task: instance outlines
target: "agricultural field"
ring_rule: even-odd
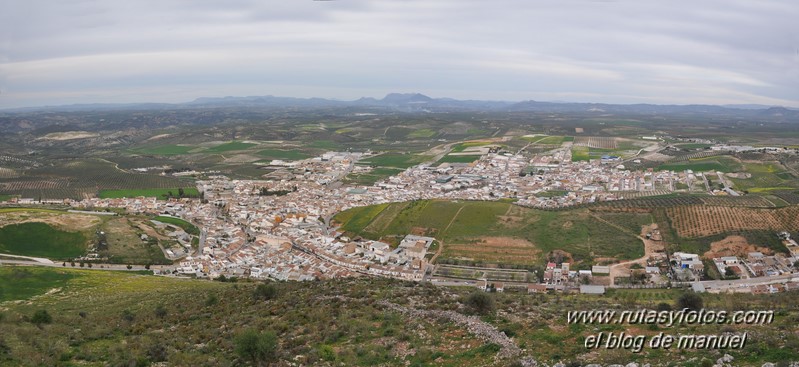
[[[443,157],[437,162],[438,164],[449,163],[471,163],[480,159],[481,155],[451,155],[451,154]]]
[[[87,238],[80,232],[70,232],[59,230],[47,224],[39,222],[27,222],[16,224],[10,224],[0,227],[0,253],[56,259],[68,259],[84,255],[87,251]]]
[[[366,173],[350,173],[342,182],[350,184],[370,186],[379,181],[395,175],[403,171],[402,169],[377,167]]]
[[[163,146],[146,147],[138,148],[133,150],[134,153],[141,154],[154,155],[169,156],[176,155],[189,154],[193,150],[197,148],[195,146],[181,145],[161,145]]]
[[[485,202],[469,201],[457,202],[434,200],[387,204],[354,208],[338,214],[333,219],[343,224],[342,228],[350,234],[397,244],[400,238],[409,233],[432,236],[443,242],[442,259],[458,260],[461,265],[470,265],[475,263],[488,264],[528,265],[539,264],[551,251],[560,250],[567,251],[574,260],[588,264],[593,257],[614,257],[620,259],[633,259],[643,255],[643,245],[637,237],[638,233],[600,223],[585,209],[550,212],[521,207],[505,202]],[[616,219],[643,225],[649,216],[632,213],[618,213]]]
[[[590,148],[586,146],[576,146],[572,146],[571,152],[572,154],[572,162],[584,161],[588,161],[591,159],[590,152]]]
[[[100,242],[99,231],[103,232],[107,248],[98,250],[100,257],[107,257],[110,263],[137,264],[172,264],[164,256],[160,246],[171,244],[175,240],[158,234],[147,217],[131,216],[102,216],[43,209],[5,208],[0,210],[0,223],[5,224],[0,229],[0,233],[9,235],[7,242],[14,244],[10,248],[0,241],[0,252],[13,254],[66,260],[84,255],[92,248]],[[187,228],[187,232],[200,234],[196,227],[181,220],[175,219],[173,224]],[[141,239],[141,234],[147,234],[150,238],[146,240]]]
[[[104,232],[108,247],[107,250],[98,251],[101,257],[107,257],[111,263],[126,264],[172,264],[165,256],[158,242],[167,243],[167,239],[160,236],[156,237],[156,232],[148,222],[141,218],[130,218],[122,217],[107,220],[98,229]],[[143,240],[141,236],[148,233],[151,239]]]
[[[574,138],[574,146],[583,146],[591,148],[595,148],[613,150],[617,148],[617,143],[616,138],[612,137],[588,137],[580,136]]]
[[[199,192],[195,187],[179,188],[173,188],[147,189],[129,189],[107,190],[100,190],[98,197],[101,198],[133,198],[142,196],[145,197],[154,197],[160,200],[165,200],[170,197],[181,198],[179,197],[194,198],[199,198]],[[178,195],[182,189],[183,193],[183,196]]]
[[[230,142],[221,144],[204,150],[203,153],[223,153],[232,151],[236,151],[245,150],[257,145],[258,144],[252,143],[248,143],[236,141],[232,141]]]
[[[391,153],[386,153],[378,155],[359,160],[358,164],[366,164],[378,167],[406,169],[424,162],[430,157],[411,154]]]
[[[266,159],[271,160],[280,160],[293,161],[307,159],[313,156],[302,151],[296,150],[270,149],[265,149],[257,152],[257,155]]]
[[[426,128],[421,128],[423,129],[416,129],[407,135],[408,138],[421,139],[427,138],[431,138],[438,134],[438,132],[434,130]]]
[[[19,195],[24,198],[61,199],[69,198],[78,200],[88,197],[95,197],[98,193],[98,188],[111,190],[122,189],[146,189],[159,188],[194,187],[193,182],[176,178],[146,173],[130,173],[116,168],[114,164],[106,160],[92,159],[81,159],[77,160],[62,160],[54,161],[52,166],[35,168],[27,171],[24,177],[9,179],[0,179],[0,195]]]
[[[479,147],[491,145],[495,145],[496,143],[489,141],[468,141],[459,143],[452,146],[451,152],[456,153],[463,152],[469,148]]]
[[[739,190],[746,190],[753,193],[780,190],[789,190],[799,188],[799,179],[778,162],[743,162],[743,171],[751,175],[749,178],[733,178],[729,179],[733,182],[733,187]]]
[[[560,146],[564,142],[570,141],[574,141],[575,138],[570,136],[558,136],[536,135],[531,136],[523,136],[522,139],[534,145],[549,145]]]
[[[740,231],[751,231],[758,230],[775,232],[782,231],[794,232],[799,231],[799,207],[795,206],[773,209],[742,208],[722,206],[679,206],[666,209],[666,212],[677,235],[684,238],[698,238],[727,233],[736,233]]]
[[[727,156],[710,156],[712,157],[697,158],[693,158],[683,161],[674,162],[672,161],[658,166],[657,170],[666,170],[677,171],[692,170],[696,172],[716,171],[727,172],[736,172],[741,170],[743,166],[737,159]]]

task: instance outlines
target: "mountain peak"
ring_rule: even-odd
[[[433,99],[429,97],[419,93],[390,93],[383,98],[381,102],[394,103],[425,103],[433,101]]]

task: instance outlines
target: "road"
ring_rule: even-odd
[[[4,254],[0,254],[4,258],[0,260],[0,266],[5,265],[41,266],[61,268],[65,267],[69,268],[73,268],[69,263],[64,267],[65,262],[55,262],[49,259],[12,255]],[[148,270],[142,265],[132,265],[131,269],[128,269],[126,264],[111,264],[93,263],[91,268],[85,267],[82,269],[121,271],[137,271]],[[158,271],[169,268],[170,270],[173,266],[171,265],[151,265],[149,270]],[[6,258],[17,258],[14,260],[4,259]],[[77,262],[75,268],[80,268]]]

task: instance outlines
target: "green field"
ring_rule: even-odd
[[[456,144],[452,146],[451,152],[456,153],[462,152],[468,148],[473,147],[478,147],[490,145],[495,145],[497,144],[492,142],[478,141],[473,141],[471,142],[464,142]]]
[[[345,178],[345,182],[354,184],[359,185],[371,186],[376,182],[397,174],[403,171],[402,169],[390,168],[386,168],[378,167],[367,173],[351,173]]]
[[[663,164],[657,167],[658,170],[668,170],[677,171],[692,170],[696,172],[714,171],[729,172],[735,172],[740,170],[744,167],[735,158],[723,156],[714,156],[705,158],[691,159],[689,161]]]
[[[152,219],[164,223],[172,224],[177,226],[181,228],[186,232],[192,235],[200,235],[200,231],[195,225],[188,222],[184,220],[178,218],[163,216],[158,216]]]
[[[0,252],[17,255],[40,257],[55,259],[67,259],[77,257],[86,253],[87,248],[86,244],[87,240],[82,233],[60,231],[47,224],[35,222],[14,224],[0,227]]]
[[[0,194],[0,202],[9,200],[15,196],[9,195],[4,195]]]
[[[415,139],[424,138],[430,138],[436,135],[438,132],[434,130],[430,129],[417,129],[412,131],[412,132],[408,134],[408,138],[417,138]]]
[[[477,160],[482,156],[479,155],[447,155],[441,158],[437,163],[439,164],[446,163],[471,163]]]
[[[509,237],[527,240],[544,254],[554,250],[563,250],[572,254],[575,260],[590,263],[592,257],[615,257],[619,259],[631,259],[643,256],[643,245],[636,236],[640,231],[640,226],[651,219],[648,215],[629,213],[613,214],[612,220],[620,222],[631,230],[621,230],[598,221],[584,209],[550,212],[521,207],[505,202],[490,202],[468,201],[457,202],[437,200],[396,203],[354,208],[335,215],[334,220],[343,224],[342,229],[352,234],[396,244],[400,238],[409,233],[429,235],[445,242],[445,255],[455,257],[460,254],[447,252],[447,244],[467,244],[479,242],[482,237]],[[509,256],[507,262],[518,263]]]
[[[0,282],[0,302],[15,300],[23,300],[45,292],[53,288],[62,287],[70,280],[79,275],[65,270],[53,270],[45,268],[31,267],[18,267],[2,266],[0,269],[0,279],[5,280]]]
[[[385,167],[405,169],[414,166],[423,162],[429,157],[411,154],[390,153],[386,153],[360,160],[358,163],[371,165],[381,167]]]
[[[249,148],[258,145],[254,143],[247,143],[235,141],[226,143],[221,144],[205,150],[204,149],[203,153],[222,153],[226,152],[233,151],[245,150]]]
[[[101,190],[98,196],[101,198],[133,198],[142,196],[145,197],[155,197],[161,200],[166,200],[170,191],[173,197],[178,197],[179,192],[179,188],[164,188],[162,189],[130,189],[108,190]],[[184,197],[199,197],[199,191],[194,187],[183,188],[184,193]]]
[[[258,151],[257,155],[261,156],[267,159],[274,160],[285,160],[290,161],[301,160],[312,157],[304,152],[296,150],[267,149]]]
[[[751,178],[743,179],[733,178],[734,187],[739,190],[746,190],[750,192],[765,192],[779,190],[790,190],[799,187],[799,181],[778,162],[769,162],[755,163],[747,162],[743,164],[744,171],[751,174]]]
[[[584,146],[573,146],[571,150],[572,150],[572,160],[573,162],[582,161],[586,161],[590,160],[590,151],[588,147]]]
[[[137,153],[156,155],[162,155],[166,156],[171,155],[176,155],[187,154],[196,147],[192,146],[178,145],[164,145],[154,147],[140,148],[133,150]]]

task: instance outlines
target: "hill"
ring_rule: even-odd
[[[724,327],[729,332],[747,331],[752,341],[741,350],[657,350],[647,348],[636,354],[624,349],[586,350],[581,340],[598,330],[588,325],[566,325],[566,310],[608,309],[631,310],[660,303],[673,306],[681,290],[615,290],[603,297],[574,295],[547,296],[518,293],[510,289],[503,293],[476,293],[468,288],[451,288],[381,279],[343,279],[323,282],[289,283],[214,282],[160,277],[110,271],[3,267],[0,276],[25,286],[28,293],[9,292],[9,282],[0,287],[0,366],[77,365],[145,366],[163,362],[171,366],[255,366],[246,350],[247,336],[255,335],[264,353],[254,355],[281,367],[296,364],[320,366],[518,366],[522,360],[551,365],[558,361],[576,364],[595,362],[626,364],[633,360],[659,364],[699,365],[702,359],[715,360],[725,354],[733,355],[736,365],[744,366],[789,360],[799,342],[796,323],[789,322],[799,316],[796,306],[799,294],[790,293],[761,297],[746,295],[703,295],[704,305],[712,309],[773,309],[778,314],[772,326],[733,325]],[[637,325],[600,325],[601,331],[656,335],[659,327],[644,329]],[[719,333],[718,326],[691,326],[691,333]],[[685,327],[677,327],[668,333],[686,332]]]

